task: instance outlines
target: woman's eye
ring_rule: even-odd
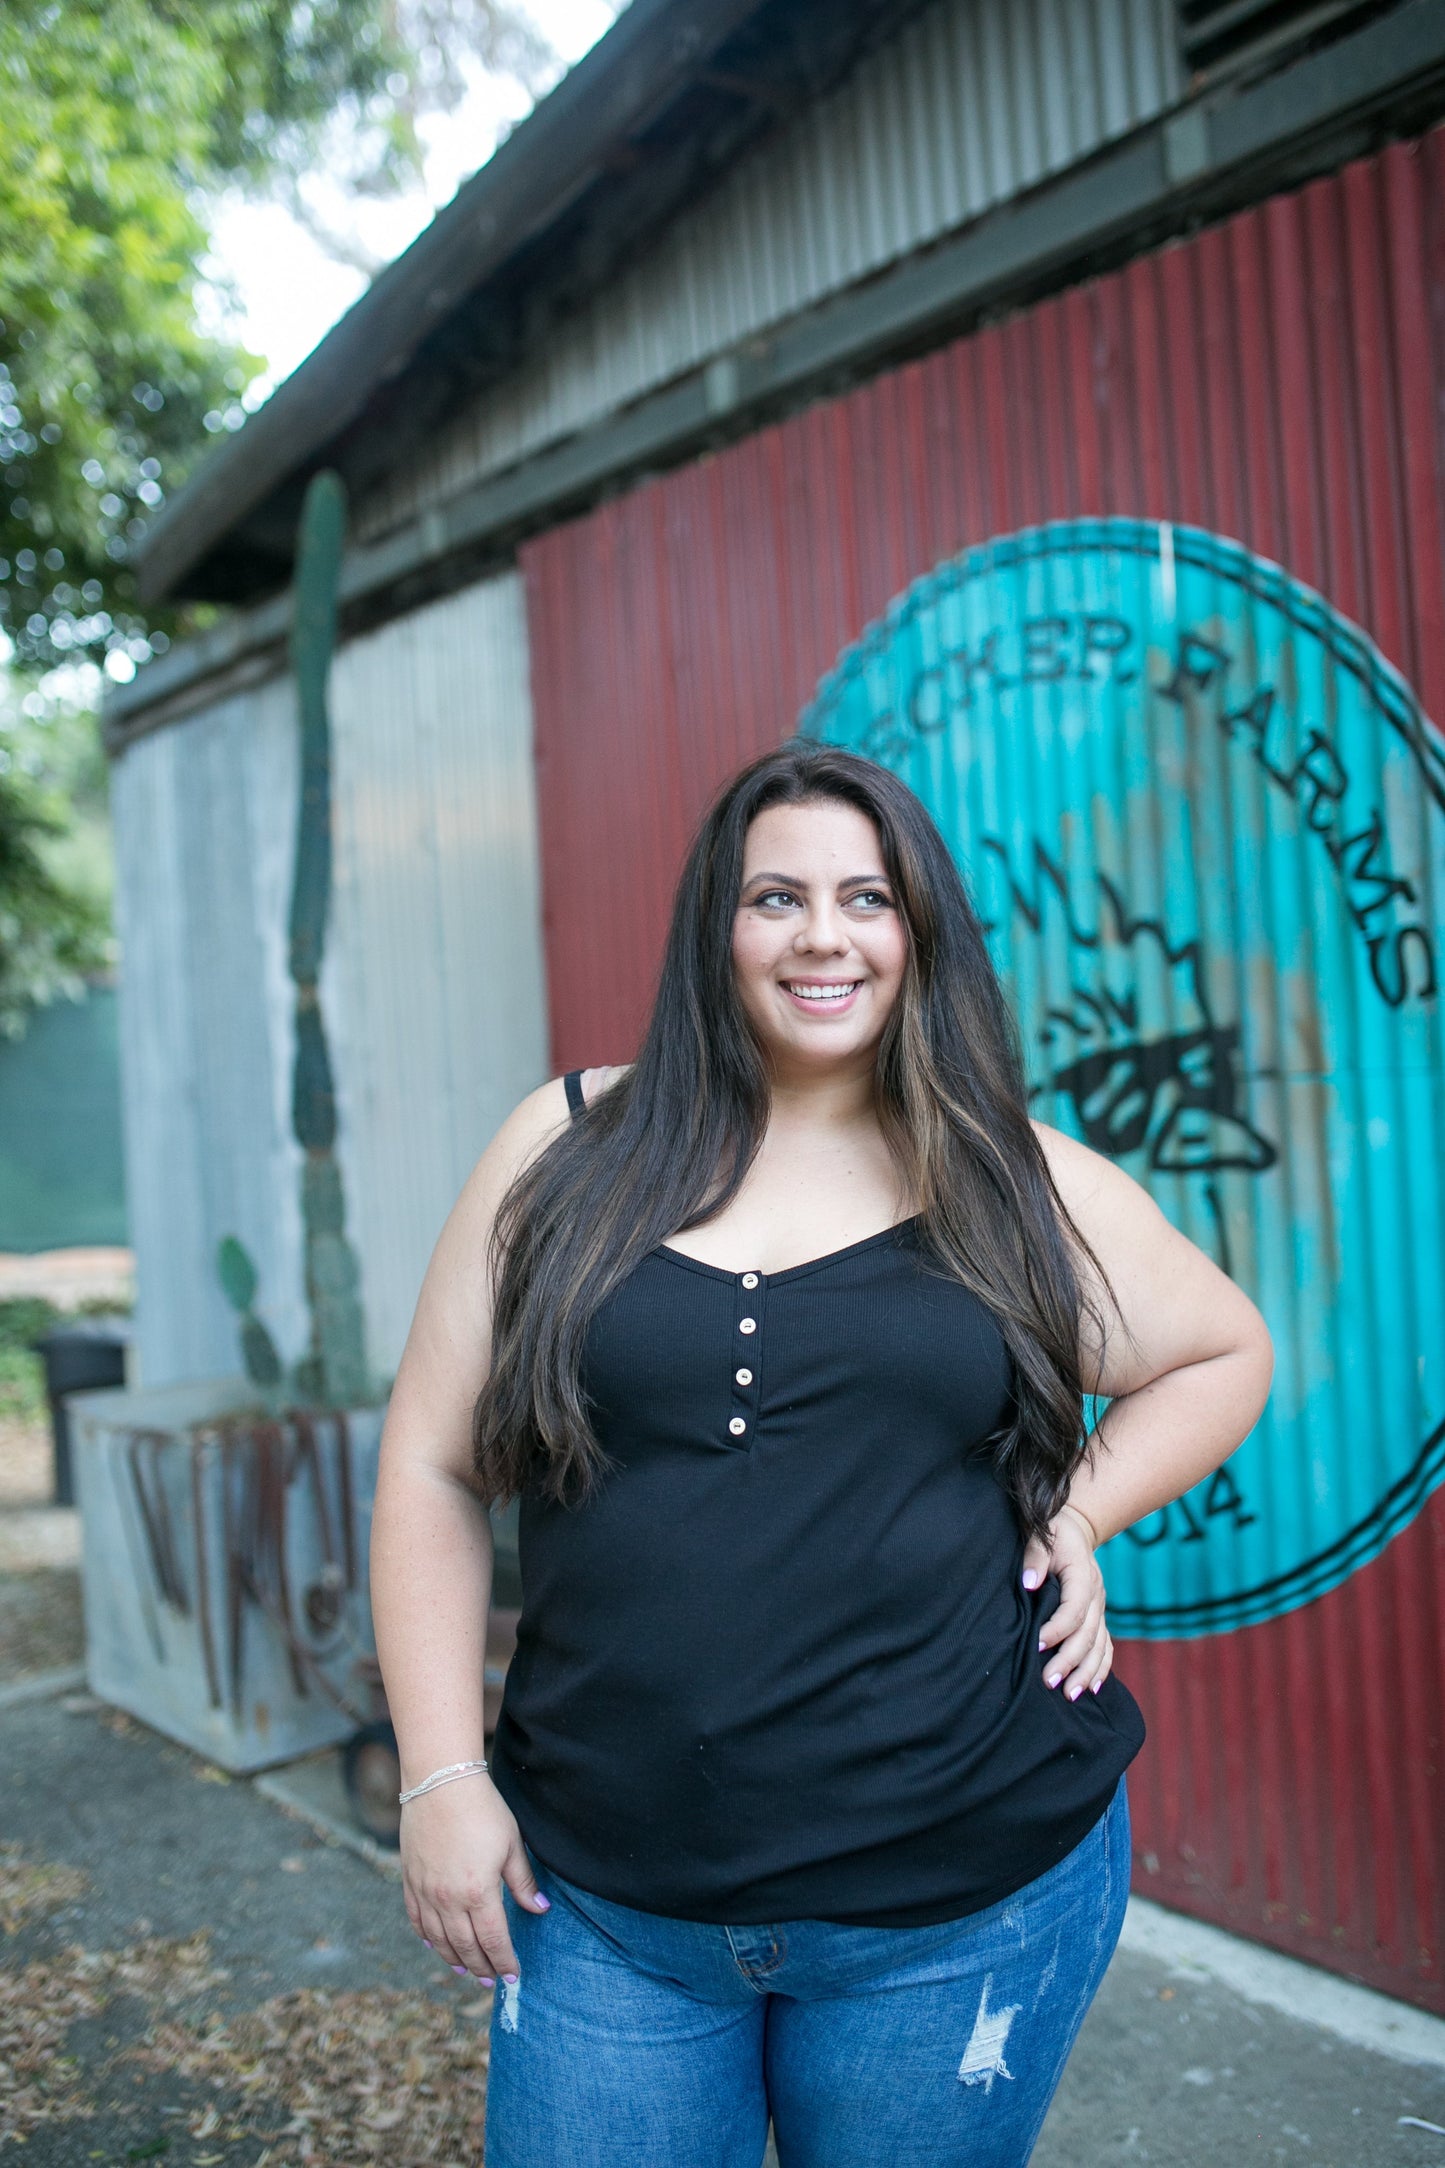
[[[780,889],[762,893],[753,899],[754,906],[785,906],[796,903],[797,899],[792,892]]]
[[[884,892],[877,890],[866,890],[855,893],[849,900],[850,905],[865,905],[872,909],[890,907],[892,901]]]

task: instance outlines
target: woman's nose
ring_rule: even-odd
[[[839,952],[850,946],[850,936],[840,914],[826,906],[809,912],[799,933],[797,945],[811,952]]]

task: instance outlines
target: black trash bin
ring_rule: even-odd
[[[80,1317],[52,1329],[31,1344],[44,1360],[47,1392],[51,1413],[54,1448],[54,1503],[68,1506],[74,1502],[67,1396],[77,1391],[122,1386],[125,1382],[125,1352],[131,1336],[130,1320],[119,1316]]]

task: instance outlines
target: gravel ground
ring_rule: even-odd
[[[0,1300],[40,1295],[62,1309],[72,1309],[87,1301],[106,1301],[128,1308],[134,1297],[135,1268],[134,1253],[126,1247],[77,1247],[34,1253],[0,1252]]]

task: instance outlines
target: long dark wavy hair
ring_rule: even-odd
[[[1113,1299],[1106,1274],[1062,1203],[1028,1116],[1020,1041],[958,868],[922,802],[889,770],[833,747],[796,739],[750,764],[722,790],[697,831],[678,884],[655,1004],[636,1063],[542,1151],[511,1186],[495,1222],[491,1268],[495,1293],[490,1373],[474,1407],[473,1443],[479,1490],[491,1501],[531,1488],[565,1504],[585,1499],[608,1464],[590,1425],[581,1373],[587,1326],[603,1299],[654,1247],[718,1214],[739,1191],[763,1139],[771,1107],[767,1062],[736,993],[731,948],[749,825],[766,807],[833,800],[855,807],[874,823],[908,942],[904,977],[876,1056],[877,1114],[907,1192],[920,1204],[919,1234],[932,1267],[970,1288],[996,1317],[1014,1362],[1010,1417],[993,1442],[994,1465],[1027,1535],[1044,1532],[1085,1455],[1080,1330],[1086,1313],[1102,1347],[1106,1323],[1079,1270],[1086,1257]]]

